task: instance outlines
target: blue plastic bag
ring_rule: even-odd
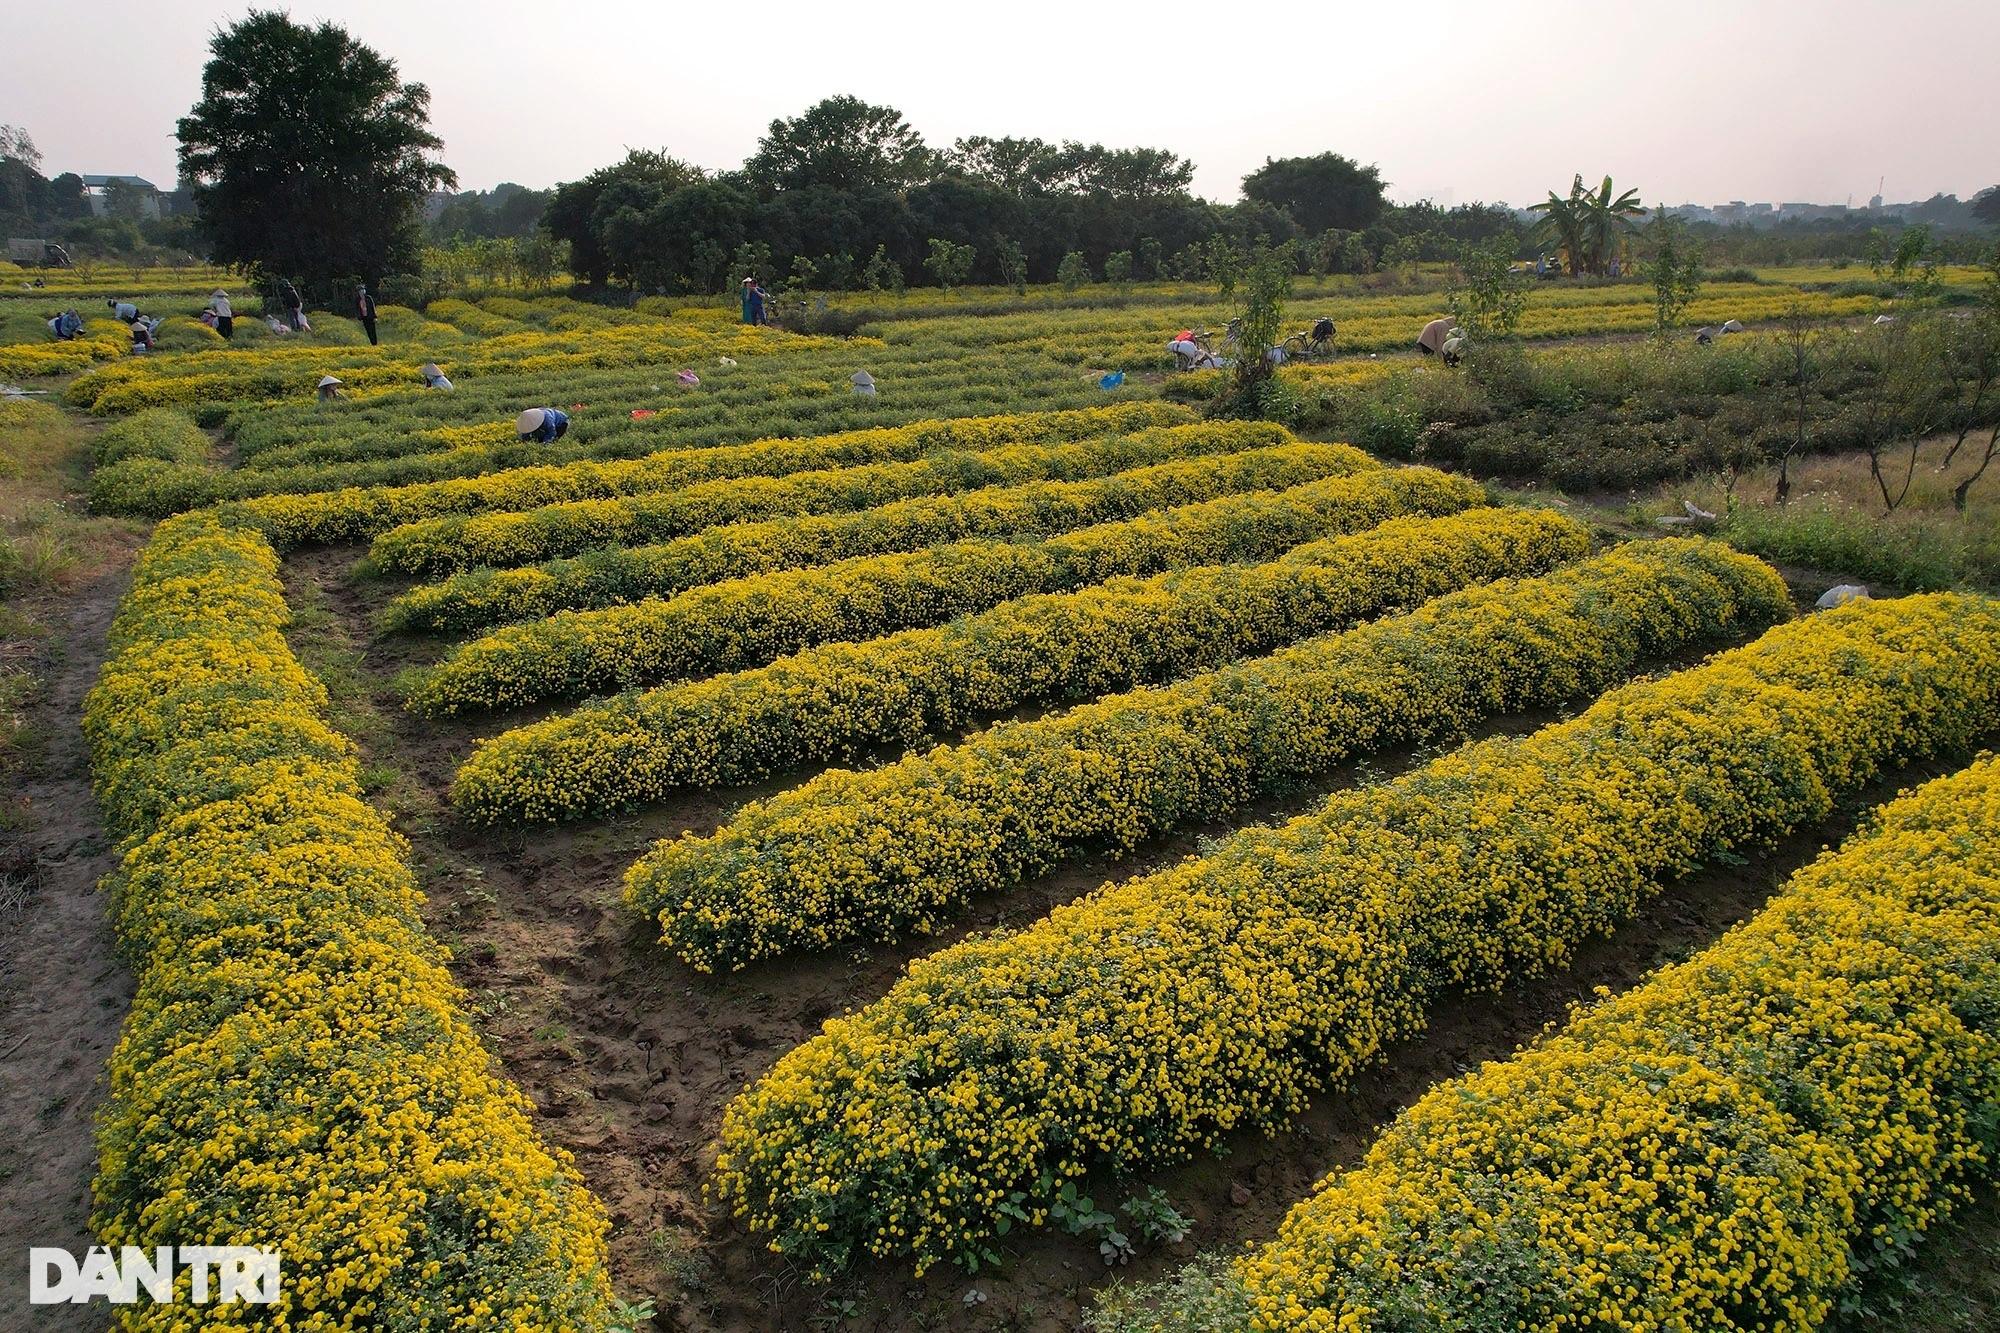
[[[1124,379],[1123,371],[1115,371],[1106,374],[1100,378],[1099,383],[1100,388],[1106,390],[1112,390],[1122,386]]]

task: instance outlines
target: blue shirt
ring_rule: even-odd
[[[541,425],[525,438],[539,444],[549,444],[562,437],[566,432],[569,420],[566,414],[556,408],[543,409],[544,417]]]

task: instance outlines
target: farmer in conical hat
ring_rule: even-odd
[[[566,432],[569,422],[568,416],[560,410],[552,408],[531,408],[522,412],[517,419],[517,432],[521,441],[542,444],[549,444],[562,437]]]
[[[232,339],[234,326],[233,309],[227,292],[218,288],[212,293],[208,309],[213,314],[215,331],[226,340]]]
[[[428,389],[451,391],[455,388],[436,362],[427,362],[420,370],[420,374],[424,380]]]
[[[319,400],[323,402],[342,399],[344,396],[340,387],[344,381],[330,374],[322,377],[317,386]]]

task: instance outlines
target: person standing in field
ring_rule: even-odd
[[[379,345],[377,333],[377,306],[364,284],[357,284],[355,295],[357,316],[365,329],[371,345]]]
[[[233,339],[234,322],[233,311],[227,292],[217,288],[212,294],[208,309],[213,313],[215,329],[225,341]]]
[[[764,294],[754,277],[747,277],[743,280],[741,292],[742,322],[751,325],[764,324]]]
[[[286,321],[294,332],[303,331],[304,327],[302,316],[302,298],[295,285],[288,279],[280,279],[277,289],[280,301],[286,312]]]

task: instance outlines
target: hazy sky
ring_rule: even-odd
[[[658,147],[711,168],[739,165],[768,123],[837,92],[895,106],[937,147],[972,133],[1167,147],[1197,162],[1196,191],[1226,201],[1263,158],[1334,150],[1381,168],[1395,199],[1534,201],[1578,172],[1639,187],[1647,201],[1865,201],[1883,175],[1892,202],[2000,184],[2000,117],[1993,104],[2000,7],[1996,0],[1672,0],[1636,6],[1562,0],[1407,3],[1171,3],[1150,5],[886,3],[533,4],[512,0],[317,0],[289,7],[295,20],[335,19],[431,89],[433,124],[464,187],[571,180],[635,147]],[[10,7],[0,58],[0,121],[25,125],[46,154],[45,170],[140,174],[165,187],[175,180],[175,120],[197,99],[209,33],[249,7],[203,0],[24,2]]]

